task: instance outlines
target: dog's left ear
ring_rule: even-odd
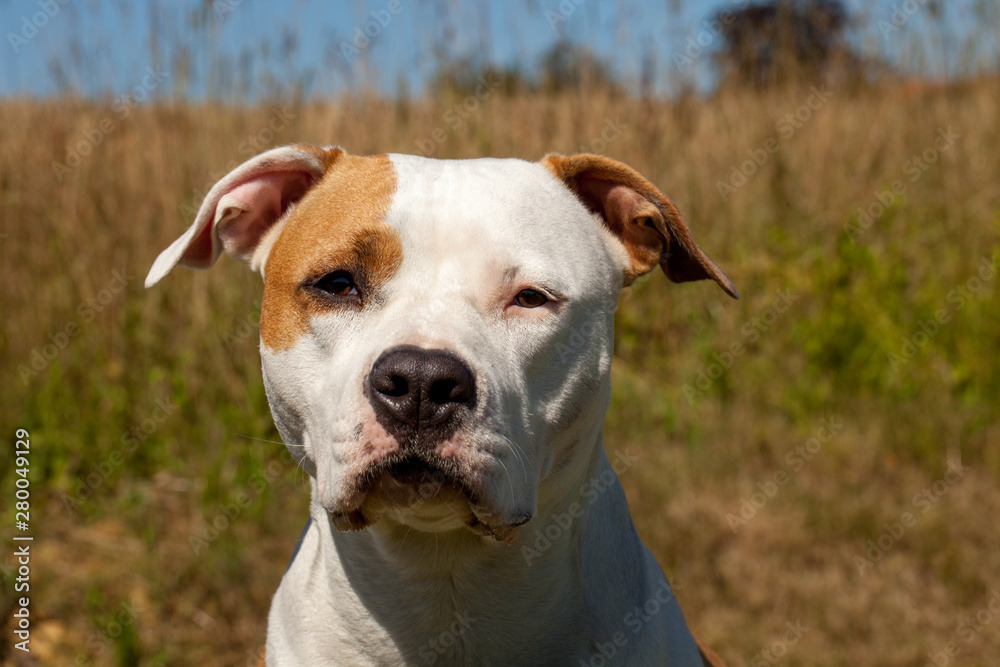
[[[600,215],[607,226],[624,245],[629,255],[629,264],[625,269],[624,284],[629,285],[637,278],[659,265],[672,282],[682,282],[712,279],[733,298],[739,298],[738,292],[729,278],[696,245],[679,210],[662,192],[631,167],[605,156],[591,154],[563,155],[549,154],[540,161],[579,198],[589,210]]]
[[[193,223],[185,233],[158,256],[144,282],[147,288],[157,283],[177,264],[195,268],[209,268],[223,252],[250,265],[256,248],[270,228],[322,178],[326,169],[345,152],[338,148],[325,149],[306,145],[294,145],[276,148],[252,158],[234,169],[214,185],[204,199]]]

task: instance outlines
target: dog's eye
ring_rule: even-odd
[[[343,296],[358,295],[357,287],[350,273],[344,270],[340,270],[325,275],[312,285],[313,287],[329,294],[337,296]]]
[[[523,289],[515,296],[514,301],[518,306],[525,308],[536,308],[541,306],[549,301],[548,297],[542,293],[538,291],[530,289]]]

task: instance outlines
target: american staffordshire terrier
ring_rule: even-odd
[[[270,150],[233,170],[211,189],[190,228],[157,258],[145,282],[152,287],[177,264],[207,269],[223,251],[263,275],[260,339],[264,383],[277,429],[311,482],[311,519],[271,605],[265,654],[267,665],[698,665],[718,658],[697,646],[660,566],[638,537],[602,437],[602,420],[609,403],[614,313],[621,289],[658,266],[674,282],[710,279],[738,298],[733,282],[696,246],[676,205],[626,164],[598,155],[549,155],[535,163],[512,159],[438,160],[406,155],[355,156],[338,147],[295,145]],[[518,532],[546,537],[519,545]]]

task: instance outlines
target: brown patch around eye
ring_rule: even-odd
[[[351,273],[361,292],[361,303],[365,303],[365,292],[372,295],[396,272],[402,260],[402,246],[398,234],[384,222],[396,189],[396,174],[390,158],[385,155],[365,157],[342,154],[331,161],[322,179],[298,204],[274,245],[265,268],[265,284],[260,327],[261,340],[267,348],[276,351],[291,349],[301,337],[309,332],[309,319],[328,310],[330,305],[308,295],[301,287],[308,281],[317,279],[326,273],[343,269]]]

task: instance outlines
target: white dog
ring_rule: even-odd
[[[354,156],[337,147],[288,146],[266,152],[232,171],[210,191],[190,229],[158,257],[145,283],[151,287],[175,266],[210,267],[223,250],[262,274],[264,283],[260,331],[264,381],[275,422],[290,451],[311,477],[311,521],[271,606],[266,648],[267,665],[698,665],[715,654],[697,647],[661,569],[638,537],[602,438],[602,422],[610,397],[613,315],[621,289],[659,265],[673,282],[711,279],[736,298],[734,285],[694,243],[679,211],[655,186],[625,164],[598,155],[548,156],[536,164],[510,159],[443,161],[403,155]],[[520,531],[534,538],[516,543]]]

